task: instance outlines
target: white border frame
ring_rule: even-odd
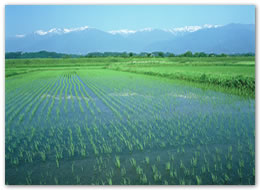
[[[184,0],[180,1],[172,0],[127,0],[123,1],[117,0],[97,0],[93,1],[89,0],[77,0],[69,2],[65,0],[38,0],[37,2],[30,0],[0,0],[1,8],[0,19],[1,25],[0,36],[0,58],[1,62],[0,69],[0,88],[0,120],[1,124],[0,135],[1,142],[0,147],[0,177],[0,189],[59,189],[63,188],[68,189],[81,189],[85,188],[90,189],[117,189],[121,188],[130,189],[155,189],[159,188],[168,189],[174,188],[181,189],[206,189],[210,188],[215,189],[221,188],[228,189],[232,189],[257,188],[259,180],[258,149],[258,136],[259,138],[258,122],[259,114],[258,109],[259,81],[258,72],[259,74],[258,57],[258,13],[257,13],[259,1],[253,0],[238,0],[234,1],[230,0],[217,0],[212,1],[202,0]],[[5,61],[4,57],[5,53],[5,5],[33,5],[83,5],[87,4],[104,5],[112,4],[129,5],[136,5],[140,4],[157,5],[165,4],[178,5],[253,5],[257,6],[255,11],[256,15],[255,23],[256,27],[256,71],[255,69],[256,75],[256,116],[255,114],[256,123],[255,127],[256,133],[255,141],[256,153],[256,158],[255,162],[256,170],[256,186],[5,186],[5,161],[4,157],[5,153],[5,79],[4,75],[5,71]]]

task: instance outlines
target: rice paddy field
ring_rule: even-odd
[[[192,58],[130,59],[112,58],[94,59],[56,59],[6,60],[5,97],[5,183],[10,185],[125,185],[255,185],[255,99],[254,95],[255,75],[255,67],[254,58],[229,58]]]

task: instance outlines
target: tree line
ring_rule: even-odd
[[[9,52],[5,53],[5,59],[18,59],[39,58],[84,58],[105,57],[126,57],[124,58],[131,57],[217,57],[238,56],[255,56],[255,53],[232,54],[228,54],[220,53],[222,54],[211,53],[199,52],[193,53],[190,51],[188,51],[182,54],[176,54],[168,52],[162,52],[158,51],[154,52],[143,52],[139,53],[127,52],[95,52],[87,53],[86,55],[68,54],[52,52],[44,51],[40,51],[38,52]]]

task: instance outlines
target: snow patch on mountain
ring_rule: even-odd
[[[163,31],[168,32],[175,34],[179,33],[194,32],[203,29],[215,28],[223,26],[221,25],[216,25],[206,24],[201,26],[199,25],[191,26],[177,27],[170,29],[163,29]],[[122,29],[118,30],[114,30],[108,31],[108,33],[113,34],[127,35],[134,34],[138,32],[150,32],[154,30],[155,29],[149,28],[145,28],[138,30]]]
[[[91,27],[87,26],[82,26],[84,27],[70,28],[66,28],[62,29],[58,28],[53,28],[47,31],[39,30],[35,31],[34,33],[43,36],[41,35],[54,34],[64,34],[72,32],[81,31],[85,30]]]
[[[177,27],[170,29],[164,29],[164,31],[171,32],[171,33],[186,32],[194,32],[202,29],[217,28],[223,26],[221,25],[214,25],[206,24],[202,26],[197,25],[193,26],[191,26]]]
[[[122,30],[115,30],[109,31],[107,32],[115,35],[116,34],[120,34],[124,35],[136,33],[136,30],[120,29]]]
[[[23,38],[27,35],[23,34],[18,34],[14,36],[17,38]]]

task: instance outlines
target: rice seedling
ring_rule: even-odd
[[[171,166],[170,162],[167,162],[166,165],[166,170],[169,171],[170,171]]]
[[[161,180],[161,176],[162,177],[160,172],[156,171],[153,175],[153,178],[155,182],[157,182]]]
[[[136,160],[133,158],[131,158],[130,161],[131,165],[135,168],[136,168]]]
[[[32,181],[30,177],[26,177],[26,184],[28,185],[32,185]]]
[[[186,185],[185,180],[183,179],[179,179],[179,184],[182,185]]]
[[[232,169],[232,165],[231,162],[228,162],[226,167],[227,167],[228,170],[231,170]]]
[[[46,155],[45,152],[40,152],[40,155],[43,161],[47,160],[46,159]]]
[[[244,178],[243,177],[243,175],[241,169],[238,169],[237,172],[240,179]]]
[[[174,175],[173,171],[170,171],[170,177],[173,178],[174,176]]]
[[[180,164],[180,169],[185,169],[185,167],[181,159]]]
[[[156,166],[154,165],[152,165],[152,170],[154,174],[157,170]]]
[[[202,179],[198,176],[196,176],[197,185],[201,185],[202,183]]]
[[[74,168],[75,164],[76,163],[72,162],[71,169],[72,173],[74,173]]]
[[[80,184],[80,180],[81,181],[79,176],[77,174],[76,179],[76,183],[79,184]]]
[[[173,163],[174,159],[174,155],[171,155],[171,160]]]
[[[121,175],[124,176],[126,175],[126,169],[123,167],[121,170]]]
[[[148,166],[150,162],[149,160],[149,157],[145,157],[145,161]]]
[[[212,173],[211,172],[211,176],[212,178],[213,184],[217,184],[218,180],[217,176]]]
[[[55,185],[58,185],[59,183],[57,178],[55,177],[54,176]]]
[[[193,157],[191,161],[191,165],[194,167],[198,166],[197,165],[197,157]]]
[[[159,154],[156,158],[156,161],[159,162],[160,162],[160,158]]]
[[[244,160],[240,159],[239,160],[239,167],[242,168],[244,167]]]
[[[56,165],[58,169],[60,167],[59,160],[60,159],[56,158]]]
[[[115,163],[116,167],[120,169],[120,160],[119,156],[116,156],[116,162]]]
[[[204,166],[202,166],[201,170],[202,174],[205,174],[206,172],[206,167]]]
[[[225,175],[225,181],[228,183],[230,180],[229,176],[226,174]]]
[[[138,167],[137,165],[136,170],[137,175],[139,175],[143,174],[143,170],[139,165]]]
[[[108,184],[111,185],[113,185],[112,179],[110,177],[108,180]]]

